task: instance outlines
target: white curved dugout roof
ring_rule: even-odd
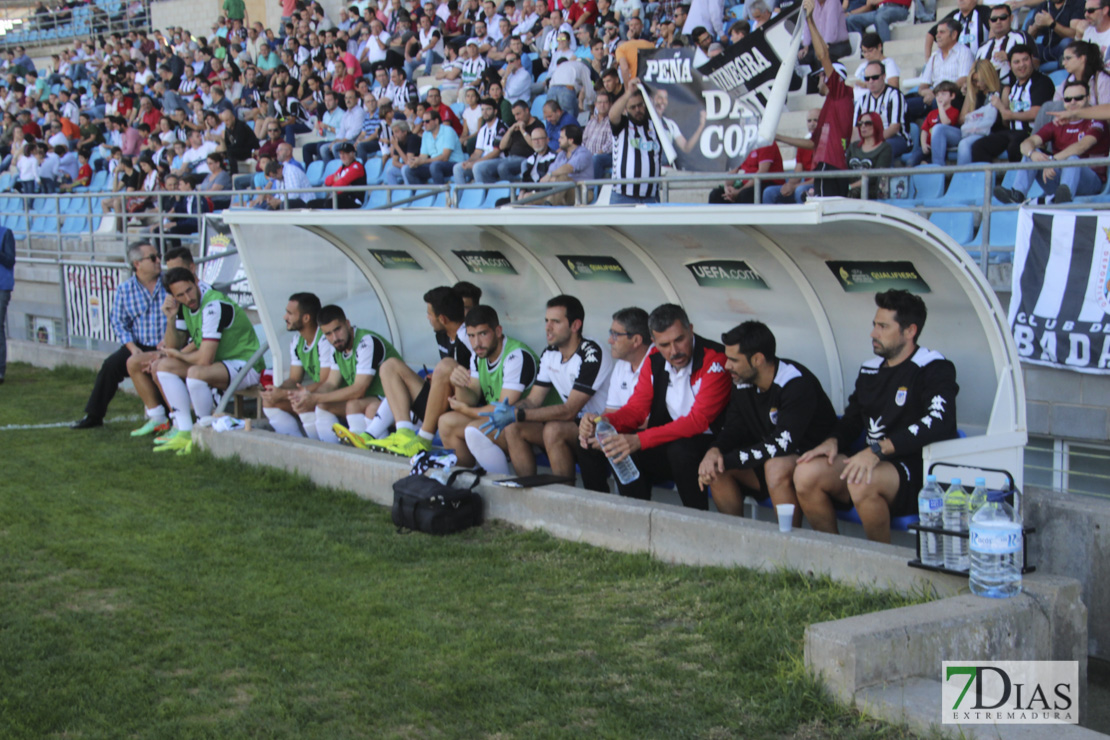
[[[921,342],[955,361],[961,390],[957,401],[959,424],[969,438],[934,446],[930,457],[1007,468],[1021,481],[1022,449],[1026,441],[1024,391],[1016,352],[998,299],[966,252],[926,220],[898,208],[841,199],[814,200],[805,205],[764,208],[717,206],[458,209],[405,209],[385,211],[225,211],[252,285],[267,336],[274,348],[275,375],[283,377],[289,340],[281,317],[289,294],[304,290],[315,292],[323,302],[343,305],[353,322],[389,336],[411,366],[433,365],[437,358],[421,296],[428,288],[467,279],[484,289],[483,301],[498,309],[505,332],[541,349],[545,300],[561,292],[578,296],[586,307],[585,334],[604,342],[613,311],[634,304],[649,310],[665,301],[685,305],[697,332],[718,341],[722,332],[752,317],[766,322],[777,335],[780,355],[802,362],[820,378],[838,410],[842,410],[861,362],[872,356],[869,335],[874,310],[873,293],[889,286],[866,280],[905,274],[907,262],[918,276],[929,313]]]

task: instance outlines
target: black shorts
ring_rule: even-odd
[[[431,378],[430,375],[424,379],[424,383],[421,390],[411,404],[411,413],[414,420],[423,420],[430,391]]]
[[[923,484],[921,475],[922,465],[922,458],[897,458],[886,460],[895,467],[899,478],[899,487],[890,506],[890,513],[892,518],[916,514],[918,510],[917,503],[917,498]],[[834,506],[837,510],[846,511],[853,508],[853,504],[850,499],[846,502],[833,499]]]

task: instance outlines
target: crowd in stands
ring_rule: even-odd
[[[1110,36],[1110,0],[1015,0],[1002,4],[980,5],[971,0],[959,0],[958,7],[935,23],[925,35],[922,75],[917,90],[903,93],[901,69],[883,50],[890,37],[889,23],[907,20],[910,4],[901,0],[836,2],[804,0],[807,23],[800,61],[815,68],[824,105],[808,114],[809,138],[780,135],[774,144],[753,150],[735,173],[784,171],[778,142],[798,147],[795,178],[763,181],[762,203],[801,202],[810,191],[825,195],[860,195],[862,178],[805,179],[804,172],[815,170],[862,170],[904,166],[1059,160],[1107,157],[1110,139],[1103,121],[1110,117],[1110,80],[1105,68]],[[1041,184],[1047,202],[1066,203],[1077,197],[1100,194],[1106,186],[1105,167],[1076,167],[1023,171],[1014,188],[997,187],[994,194],[999,203],[1023,202],[1034,179]],[[713,191],[710,202],[752,202],[755,191],[752,181],[739,179]],[[849,31],[863,31],[860,49],[863,62],[851,77],[839,60],[850,52],[846,41]],[[916,22],[933,23],[936,3],[918,2]],[[870,198],[888,198],[886,178],[869,178]]]

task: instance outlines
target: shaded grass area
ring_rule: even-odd
[[[0,737],[266,737],[531,738],[562,737],[664,738],[905,737],[904,729],[867,720],[830,702],[801,665],[802,637],[807,624],[906,604],[901,596],[859,591],[797,574],[669,566],[640,555],[623,555],[494,524],[445,538],[395,534],[386,510],[347,493],[318,488],[298,477],[197,454],[187,458],[151,454],[149,442],[129,438],[130,423],[84,432],[54,429],[1,432],[5,460],[0,508]],[[44,371],[16,365],[0,390],[0,426],[73,419],[73,398],[82,405],[93,376],[85,370]],[[108,416],[139,412],[138,400],[120,396]]]

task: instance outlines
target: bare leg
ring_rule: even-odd
[[[424,381],[401,360],[397,358],[390,358],[381,364],[379,372],[385,396],[395,419],[406,423],[410,418],[412,401],[419,393],[422,388]]]
[[[840,455],[830,465],[824,456],[796,466],[793,478],[797,497],[805,517],[816,531],[831,533],[839,533],[833,500],[848,502],[850,498],[847,484],[839,478],[847,460],[846,456]]]
[[[873,469],[870,483],[848,485],[852,501],[860,518],[868,540],[887,543],[891,542],[890,525],[890,507],[901,483],[894,465],[888,462],[881,462]]]
[[[712,499],[718,510],[722,513],[735,516],[743,517],[745,496],[743,486],[759,491],[759,481],[754,471],[747,469],[726,470],[711,483]]]
[[[500,443],[503,438],[505,443],[502,447],[507,449],[514,469],[518,476],[528,476],[536,474],[536,465],[535,456],[532,448],[533,444],[543,444],[543,422],[530,422],[526,421],[514,423],[506,427],[500,438],[494,441]]]
[[[147,366],[158,357],[156,352],[134,354],[128,359],[126,365],[128,373],[145,407],[149,409],[162,404],[162,400],[160,390],[156,383],[155,377]]]
[[[576,458],[572,446],[578,445],[578,425],[568,421],[552,421],[544,424],[543,431],[543,445],[549,459],[552,471],[556,475],[573,478],[575,474]]]
[[[773,504],[791,504],[795,506],[793,518],[793,525],[796,529],[801,526],[803,515],[802,509],[798,501],[798,497],[794,487],[793,476],[797,461],[797,454],[773,458],[764,464],[764,473],[767,486]]]
[[[451,358],[444,358],[438,363],[433,372],[422,425],[422,430],[432,434],[436,433],[438,421],[448,408],[448,399],[454,390],[449,380],[451,373],[459,364]]]
[[[440,416],[438,426],[441,439],[445,448],[454,450],[460,466],[467,467],[472,467],[476,462],[465,443],[464,434],[465,429],[471,421],[471,417],[456,411],[449,411]]]

